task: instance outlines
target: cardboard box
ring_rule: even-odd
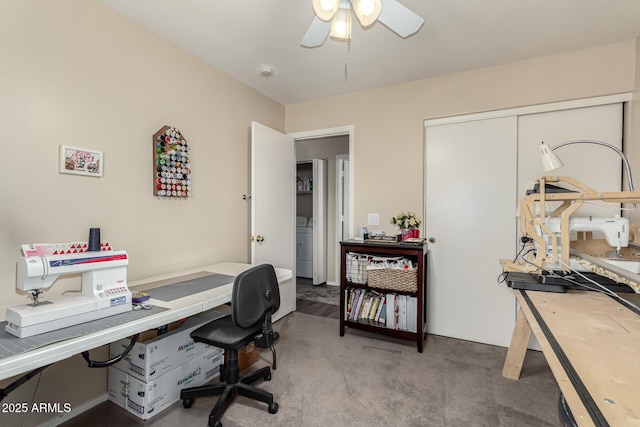
[[[158,336],[171,331],[178,329],[181,325],[181,321],[176,321],[158,328],[153,329],[145,331],[139,334],[138,342],[143,342],[148,341]]]
[[[239,368],[241,372],[256,362],[259,358],[260,352],[256,349],[254,341],[238,350],[238,358]],[[226,352],[225,357],[225,365],[228,361],[228,355]]]
[[[207,351],[211,347],[202,343],[195,343],[189,334],[198,327],[224,315],[216,311],[210,310],[203,313],[189,317],[176,329],[142,342],[137,342],[128,354],[120,361],[113,366],[142,380],[147,382],[155,378],[159,377]],[[119,355],[131,343],[129,338],[110,343],[110,358]]]
[[[223,350],[210,346],[209,350],[184,364],[158,377],[147,382],[114,367],[109,367],[108,378],[108,395],[110,400],[131,413],[144,420],[151,418],[179,400],[181,389],[202,385],[219,376],[219,367],[223,360]]]

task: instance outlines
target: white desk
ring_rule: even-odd
[[[148,300],[152,305],[166,308],[167,310],[130,322],[79,337],[59,342],[14,356],[5,358],[0,360],[0,381],[67,358],[149,329],[153,329],[180,319],[197,314],[230,302],[233,283],[228,284],[168,302],[152,299]],[[128,283],[132,292],[152,289],[156,283],[166,284],[171,281],[175,283],[180,282],[181,277],[201,272],[208,272],[235,276],[252,266],[248,264],[234,263],[221,263],[137,281]],[[292,278],[292,270],[276,268],[276,274],[280,284]],[[282,306],[276,314],[276,318],[283,316],[292,310]],[[280,313],[283,309],[289,311]]]

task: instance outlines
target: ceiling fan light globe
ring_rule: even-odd
[[[382,5],[380,0],[352,0],[353,9],[358,19],[363,27],[367,27],[374,23],[378,18],[380,14]]]
[[[352,24],[350,10],[344,8],[340,8],[335,15],[332,21],[330,35],[331,37],[343,40],[350,40],[351,36],[351,32]]]
[[[323,21],[328,21],[332,19],[338,9],[340,4],[340,0],[312,0],[313,9],[315,14]]]

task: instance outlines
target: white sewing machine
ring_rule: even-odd
[[[631,233],[628,219],[617,216],[611,217],[574,217],[573,214],[587,202],[596,201],[615,203],[618,210],[621,203],[640,203],[640,192],[632,191],[608,192],[597,191],[569,177],[549,176],[537,177],[539,183],[537,191],[529,192],[520,201],[519,207],[520,217],[520,231],[523,237],[533,242],[536,250],[528,250],[517,259],[500,259],[504,272],[519,272],[539,275],[548,270],[562,270],[567,271],[571,270],[572,236],[579,232],[600,232],[606,241],[605,247],[609,247],[619,253],[621,248],[628,247]],[[581,249],[576,251],[588,255],[591,251],[585,250],[585,246],[597,246],[599,254],[603,248],[599,245],[581,245]],[[596,243],[601,239],[586,236],[578,240]],[[562,203],[556,207],[547,203]],[[607,257],[606,252],[597,257]],[[570,190],[558,191],[566,188]]]
[[[569,233],[576,232],[601,232],[609,245],[615,248],[619,254],[621,247],[628,247],[629,243],[629,219],[617,216],[611,217],[569,217]],[[558,239],[561,233],[561,219],[557,217],[546,217],[546,225],[549,230],[555,234]],[[548,242],[547,247],[551,247],[551,242]]]
[[[35,303],[21,305],[7,309],[6,318],[7,322],[6,331],[18,337],[23,338],[132,310],[132,295],[127,286],[127,273],[128,257],[126,251],[97,251],[73,254],[25,256],[18,261],[17,287],[32,294]],[[44,288],[48,288],[62,275],[82,273],[82,294],[61,297],[41,302],[39,296]]]

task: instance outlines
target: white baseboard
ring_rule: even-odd
[[[56,417],[50,419],[40,424],[38,427],[55,427],[60,425],[63,423],[68,421],[86,411],[108,400],[108,393],[104,393],[106,394],[101,395],[74,408],[69,412]]]

